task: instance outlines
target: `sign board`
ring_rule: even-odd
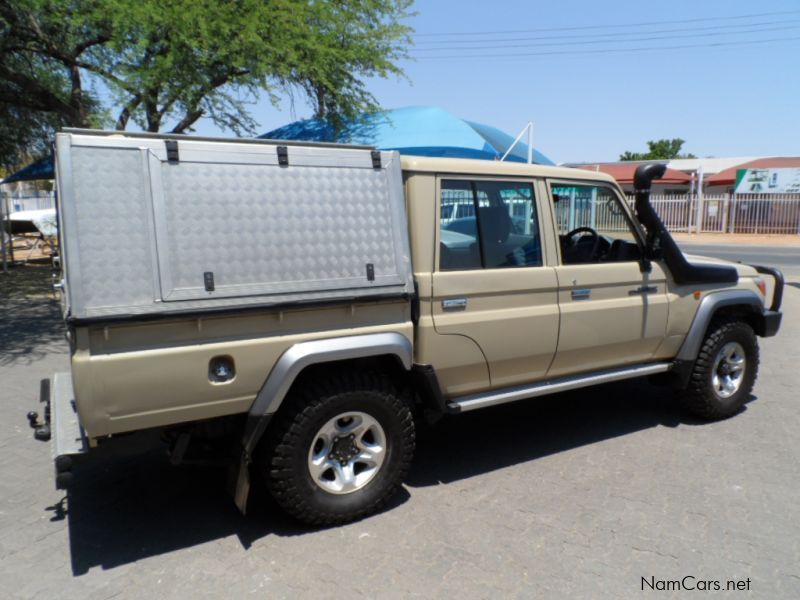
[[[800,193],[800,168],[765,168],[763,169],[741,169],[737,170],[736,182],[734,192],[738,194],[796,194]]]

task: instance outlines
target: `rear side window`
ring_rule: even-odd
[[[459,270],[542,266],[538,217],[536,213],[534,191],[531,183],[491,181],[443,180],[441,184],[440,213],[440,270]]]

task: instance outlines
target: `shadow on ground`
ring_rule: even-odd
[[[73,573],[80,576],[95,567],[111,569],[124,564],[233,535],[247,548],[257,540],[268,535],[291,536],[314,532],[286,518],[262,491],[252,497],[248,517],[240,516],[225,490],[226,472],[218,468],[172,468],[156,436],[137,436],[117,439],[116,447],[98,448],[86,463],[75,466],[76,483],[68,499],[66,513],[61,506],[49,507],[53,519],[68,518]],[[590,393],[574,392],[488,409],[450,418],[420,432],[416,458],[406,483],[411,488],[451,482],[657,426],[673,427],[685,421],[667,390],[650,386],[642,380],[601,386]],[[408,492],[404,490],[387,511],[410,499]]]
[[[688,418],[675,401],[669,389],[650,385],[645,379],[604,385],[467,413],[444,421],[437,426],[422,432],[418,457],[407,481],[410,486],[424,486],[455,481],[484,473],[658,426],[675,427],[681,423],[694,424],[699,422]]]
[[[0,366],[23,364],[29,364],[41,359],[46,355],[65,351],[64,336],[64,326],[61,320],[60,308],[53,293],[50,264],[44,265],[29,264],[25,266],[15,266],[6,273],[0,273],[0,356]]]

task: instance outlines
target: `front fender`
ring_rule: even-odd
[[[737,289],[739,290],[728,290],[712,293],[703,298],[684,341],[676,357],[676,361],[694,361],[697,357],[710,322],[720,308],[735,306],[745,306],[759,316],[763,312],[764,306],[762,301],[756,293],[750,290]]]

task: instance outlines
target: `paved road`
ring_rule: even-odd
[[[763,246],[741,245],[707,244],[684,243],[679,243],[682,250],[687,253],[719,258],[734,261],[741,261],[745,263],[771,266],[781,269],[787,277],[800,278],[800,247],[788,246]]]
[[[780,336],[762,342],[762,370],[753,401],[736,418],[713,424],[697,423],[678,410],[665,390],[636,381],[468,413],[424,432],[406,489],[388,511],[358,523],[320,531],[300,529],[262,498],[248,518],[240,517],[223,491],[224,473],[209,468],[173,469],[150,439],[124,438],[124,447],[102,454],[78,471],[79,484],[67,500],[53,489],[49,447],[33,441],[23,416],[34,402],[38,379],[68,365],[55,309],[38,280],[17,276],[0,281],[0,454],[0,598],[331,598],[335,597],[406,598],[642,598],[642,578],[737,580],[751,589],[728,598],[800,598],[800,519],[797,433],[800,429],[796,338],[800,333],[800,289],[786,289],[787,321]]]

